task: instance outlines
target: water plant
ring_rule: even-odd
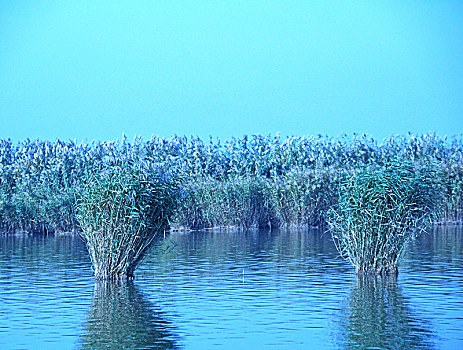
[[[85,186],[78,198],[77,215],[82,235],[86,242],[90,255],[96,279],[132,279],[134,270],[155,238],[160,236],[168,227],[170,218],[176,206],[176,193],[178,184],[174,176],[170,175],[165,169],[150,167],[145,167],[133,163],[110,166],[98,173],[90,175]]]
[[[272,226],[303,226],[324,224],[326,209],[337,202],[336,186],[341,175],[346,172],[356,171],[372,164],[380,168],[396,157],[417,165],[434,163],[443,183],[444,209],[436,220],[440,222],[463,222],[463,139],[461,135],[450,138],[440,137],[434,134],[421,135],[400,135],[378,142],[364,135],[333,137],[324,136],[284,137],[277,135],[253,135],[225,140],[211,139],[204,141],[196,137],[182,137],[141,139],[91,142],[26,140],[16,143],[9,140],[0,140],[0,230],[5,231],[54,232],[79,230],[75,211],[76,195],[80,193],[88,176],[100,172],[107,167],[125,162],[153,164],[162,164],[167,168],[181,174],[184,197],[175,214],[175,226],[190,228],[221,226],[255,226],[270,222]],[[251,220],[242,217],[247,212],[256,217]],[[245,198],[244,202],[234,205],[238,198]]]
[[[248,176],[238,176],[222,181],[210,177],[191,179],[182,187],[180,204],[173,222],[179,227],[195,229],[213,227],[238,227],[244,229],[252,227],[260,227],[271,226],[275,219],[274,213],[272,212],[268,198],[268,183],[265,179]]]
[[[413,235],[425,230],[438,215],[441,198],[441,188],[435,167],[427,166],[416,167],[413,163],[405,160],[394,160],[383,167],[371,166],[346,175],[339,186],[338,204],[328,212],[328,224],[338,251],[354,265],[358,274],[397,275],[397,263],[406,243]]]

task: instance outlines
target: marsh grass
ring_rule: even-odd
[[[197,229],[215,227],[236,227],[247,230],[252,227],[260,227],[271,226],[270,222],[275,222],[275,216],[272,211],[267,195],[267,180],[248,176],[238,176],[224,181],[208,177],[195,179],[184,184],[181,194],[180,204],[174,219],[174,225],[191,229]]]
[[[225,140],[211,139],[207,142],[198,138],[174,137],[168,139],[153,137],[146,141],[136,138],[130,143],[126,138],[111,142],[94,141],[87,143],[56,141],[26,140],[16,143],[9,140],[0,140],[0,231],[55,232],[79,230],[75,210],[76,198],[86,184],[87,178],[121,162],[130,162],[134,164],[160,164],[181,175],[183,196],[181,204],[176,211],[173,226],[191,228],[222,226],[308,226],[324,224],[326,209],[337,202],[336,188],[343,173],[358,171],[373,164],[379,169],[396,157],[415,164],[435,164],[438,175],[443,183],[444,207],[436,222],[463,222],[463,139],[461,135],[451,138],[439,137],[434,134],[393,136],[379,144],[370,137],[355,135],[351,137],[343,136],[335,138],[324,136],[290,137],[284,138],[277,135],[255,135]]]
[[[324,216],[326,212],[336,200],[336,185],[338,180],[338,176],[331,168],[317,169],[303,169],[299,168],[289,172],[283,176],[279,176],[268,182],[267,195],[271,204],[270,207],[274,210],[276,219],[278,226],[314,227],[322,225],[325,219]]]
[[[162,234],[164,230],[168,229],[169,219],[176,206],[176,193],[178,185],[174,177],[170,176],[166,171],[153,168],[143,168],[135,164],[112,166],[99,173],[91,175],[78,199],[77,218],[89,251],[96,279],[105,279],[132,278],[134,270],[154,240]]]
[[[354,265],[358,274],[397,275],[397,263],[407,241],[413,236],[425,230],[439,214],[439,208],[441,201],[441,187],[438,174],[431,166],[421,166],[417,168],[410,162],[402,160],[396,160],[380,168],[372,166],[347,175],[340,183],[338,199],[338,204],[328,212],[328,224],[338,251]]]

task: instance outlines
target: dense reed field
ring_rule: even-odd
[[[392,159],[407,161],[415,165],[434,164],[436,173],[442,183],[443,202],[442,215],[435,221],[461,221],[463,205],[463,137],[442,138],[434,134],[395,136],[380,143],[364,136],[331,138],[320,136],[314,137],[246,136],[223,141],[216,139],[205,141],[198,138],[174,137],[169,139],[155,138],[145,141],[138,138],[131,142],[124,138],[120,141],[80,143],[69,141],[51,141],[28,140],[18,143],[0,139],[0,226],[3,231],[66,231],[79,230],[76,214],[77,196],[85,190],[89,177],[113,167],[128,164],[142,164],[146,167],[163,166],[179,182],[179,188],[174,199],[176,209],[169,220],[170,228],[198,228],[220,226],[237,226],[247,228],[253,226],[319,225],[324,223],[327,211],[337,200],[339,183],[346,173],[355,173],[371,165],[381,168]]]

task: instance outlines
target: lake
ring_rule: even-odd
[[[238,348],[243,349],[392,349],[463,349],[463,229],[457,226],[437,226],[409,243],[401,260],[398,280],[357,278],[351,265],[339,257],[329,235],[320,230],[284,230],[243,232],[232,230],[216,230],[176,233],[155,245],[136,271],[134,282],[125,284],[95,283],[85,245],[78,236],[0,235],[0,349],[109,349],[113,348],[182,349]]]

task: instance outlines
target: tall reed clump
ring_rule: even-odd
[[[403,161],[394,161],[382,167],[366,168],[346,176],[340,183],[338,199],[338,204],[328,212],[327,221],[338,251],[354,265],[358,274],[397,275],[397,262],[404,248],[406,242],[415,234],[425,230],[438,215],[441,198],[440,184],[435,170],[429,166],[420,166],[415,168],[411,162]]]
[[[170,218],[176,206],[178,182],[176,177],[158,168],[151,167],[143,167],[138,164],[116,165],[108,167],[99,173],[90,176],[78,199],[77,212],[77,218],[89,251],[96,279],[109,279],[132,278],[134,270],[155,238],[168,228]]]

